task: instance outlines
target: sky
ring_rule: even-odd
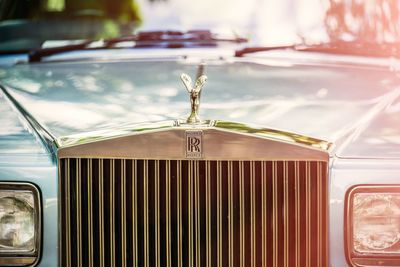
[[[178,0],[158,1],[150,2],[147,0],[138,0],[144,20],[142,29],[151,30],[163,28],[164,29],[186,30],[193,29],[211,29],[217,32],[228,32],[233,30],[237,33],[243,36],[248,37],[257,43],[263,43],[276,45],[281,44],[287,44],[301,41],[299,35],[306,36],[310,39],[323,40],[326,36],[323,25],[324,21],[324,17],[327,6],[323,0],[232,0],[228,1],[220,0],[208,0],[196,1]]]

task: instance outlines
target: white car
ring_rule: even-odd
[[[222,5],[207,2],[195,4],[185,13],[188,4],[177,0],[169,2],[139,2],[138,7],[127,1],[113,2],[45,1],[31,2],[0,0],[0,266],[258,266],[400,266],[400,84],[397,42],[385,42],[386,36],[396,40],[395,1],[378,1],[374,4],[357,1],[328,1],[329,6],[289,1],[253,1],[256,7],[236,1],[226,11],[217,9]],[[319,17],[320,44],[299,43],[298,36],[289,37],[289,24],[269,24],[271,19],[263,18],[264,11],[273,18],[274,11],[266,8],[271,2],[279,11],[286,11],[288,21],[300,26],[304,7],[325,10]],[[243,23],[250,34],[246,38],[218,33],[221,22]],[[262,42],[281,30],[287,45],[266,45]],[[157,26],[162,30],[132,32],[139,24],[138,8],[143,7],[142,30],[146,25]],[[166,30],[177,21],[185,28],[192,25],[209,26],[210,30]],[[178,17],[171,16],[170,10],[177,10]],[[296,20],[292,18],[293,13],[300,12]],[[288,11],[292,3],[296,11]]]

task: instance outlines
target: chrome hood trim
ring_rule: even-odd
[[[58,153],[59,158],[77,157],[82,158],[129,158],[152,159],[185,159],[185,131],[190,130],[198,130],[203,132],[203,159],[212,160],[244,160],[249,159],[256,160],[322,160],[327,161],[329,157],[329,152],[332,148],[332,144],[326,141],[278,130],[252,127],[244,124],[222,121],[207,121],[207,124],[196,126],[181,124],[177,121],[165,121],[156,123],[126,126],[119,129],[106,130],[83,134],[61,137],[56,141],[59,148]]]

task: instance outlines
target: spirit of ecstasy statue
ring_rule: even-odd
[[[181,75],[181,79],[190,95],[191,105],[191,113],[187,120],[187,123],[191,124],[200,123],[201,121],[200,117],[198,116],[200,101],[201,91],[207,79],[207,76],[203,75],[199,76],[196,81],[193,87],[192,80],[188,74],[182,73]]]

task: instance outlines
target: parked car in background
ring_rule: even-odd
[[[214,2],[210,0],[193,3],[181,0],[153,1],[0,0],[0,265],[7,266],[400,266],[400,89],[398,40],[399,36],[399,7],[396,1],[307,0]]]

